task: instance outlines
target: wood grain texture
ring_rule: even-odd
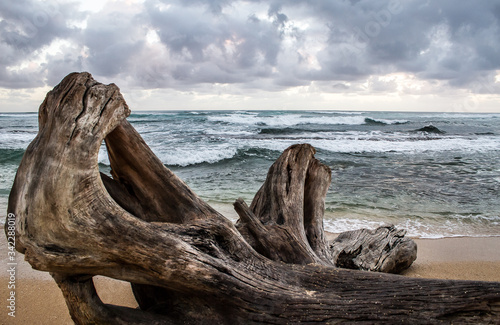
[[[334,268],[335,247],[341,242],[327,243],[322,232],[323,199],[330,182],[330,171],[314,158],[314,150],[309,144],[289,147],[271,168],[267,179],[249,208],[240,199],[234,204],[241,218],[238,228],[202,200],[156,158],[140,136],[125,119],[130,112],[117,86],[97,83],[88,72],[69,75],[49,93],[40,108],[38,135],[28,147],[19,167],[9,199],[8,212],[16,215],[16,247],[35,269],[50,272],[62,291],[75,324],[217,324],[370,323],[498,323],[500,315],[500,283],[417,279],[382,273]],[[141,310],[103,304],[95,291],[92,279],[96,274],[132,282]],[[108,148],[113,178],[100,175],[96,158],[104,139]],[[401,237],[395,236],[382,246],[403,247]],[[389,238],[381,232],[369,236]]]

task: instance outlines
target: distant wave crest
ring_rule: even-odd
[[[360,115],[355,115],[311,116],[305,116],[301,114],[292,114],[272,116],[261,116],[257,114],[241,113],[234,113],[225,115],[209,116],[207,120],[214,122],[257,126],[280,127],[289,127],[308,124],[327,125],[362,125],[366,124],[371,125],[380,125],[405,124],[410,121],[405,120],[399,120],[377,119],[369,117],[365,117]]]

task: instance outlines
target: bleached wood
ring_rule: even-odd
[[[16,215],[16,247],[34,268],[51,273],[64,295],[73,320],[78,324],[254,324],[327,323],[350,322],[381,323],[498,322],[500,311],[500,283],[417,279],[382,273],[348,270],[325,265],[332,251],[325,243],[319,221],[328,181],[323,179],[329,171],[313,158],[314,149],[306,145],[294,146],[284,153],[250,207],[239,200],[235,206],[242,217],[241,229],[246,229],[254,237],[243,236],[234,225],[204,202],[158,160],[126,119],[129,110],[117,86],[97,83],[88,72],[69,75],[48,94],[39,111],[39,134],[28,147],[19,167],[9,199],[8,212]],[[96,274],[132,282],[142,310],[136,310],[102,304],[91,281]],[[110,155],[113,179],[100,175],[97,163],[99,149],[104,138]],[[281,252],[279,241],[288,233],[297,250],[287,247]],[[267,242],[258,236],[267,232],[278,235]],[[271,245],[260,253],[256,243]]]

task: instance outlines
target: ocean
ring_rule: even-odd
[[[500,114],[312,111],[182,111],[146,112],[140,111],[132,114],[128,119],[166,166],[171,169],[205,200],[231,219],[236,218],[231,205],[240,196],[249,203],[264,181],[269,167],[288,146],[297,143],[309,143],[317,149],[316,157],[332,169],[332,182],[326,198],[325,229],[334,233],[361,228],[373,228],[385,224],[394,224],[398,227],[405,228],[410,236],[423,238],[500,236]],[[0,216],[5,219],[8,197],[18,165],[26,148],[38,131],[36,113],[14,114],[2,113],[0,117]],[[109,162],[103,145],[99,157],[99,168],[109,174]]]

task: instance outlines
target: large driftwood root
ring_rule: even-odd
[[[323,202],[329,182],[329,170],[313,158],[314,149],[306,145],[291,147],[277,162],[249,208],[239,199],[235,204],[241,219],[237,228],[197,196],[155,156],[126,119],[129,110],[117,87],[98,84],[87,72],[68,76],[48,94],[39,111],[39,134],[28,147],[19,167],[9,199],[8,212],[16,215],[16,247],[35,269],[50,272],[62,291],[73,319],[78,324],[236,324],[269,323],[275,324],[360,322],[371,323],[498,323],[500,315],[500,283],[417,279],[376,272],[367,272],[337,268],[339,255],[346,265],[358,260],[365,247],[356,255],[344,248],[337,254],[343,238],[333,243],[326,243],[322,227]],[[94,275],[102,275],[134,283],[134,290],[143,311],[102,304],[91,281]],[[112,170],[112,178],[100,174],[97,164],[98,151],[103,139],[107,144]],[[406,247],[401,237],[395,236],[382,247]],[[372,258],[381,269],[385,269],[383,260]]]
[[[240,218],[235,226],[257,252],[273,260],[296,264],[307,264],[312,263],[354,269],[398,273],[408,268],[416,258],[417,247],[414,241],[405,235],[405,230],[398,230],[392,226],[381,227],[373,231],[364,229],[340,234],[337,239],[328,244],[324,232],[323,223],[325,198],[331,179],[331,171],[314,157],[315,149],[307,144],[289,146],[270,168],[265,182],[255,196],[250,208],[240,198],[233,204]]]

